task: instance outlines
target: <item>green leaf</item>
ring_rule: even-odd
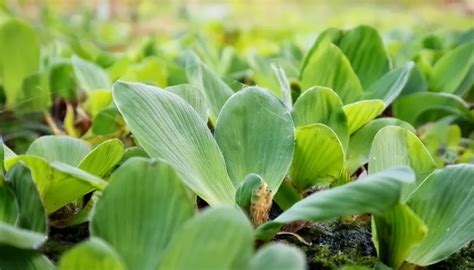
[[[101,68],[94,63],[86,60],[74,55],[71,59],[72,64],[75,76],[79,86],[83,91],[89,92],[100,89],[111,89],[111,83],[107,73]]]
[[[338,178],[341,174],[344,164],[344,150],[339,140],[334,132],[324,124],[315,124],[296,128],[296,142],[294,155],[289,174],[291,180],[301,193],[308,188],[317,185],[328,185]]]
[[[25,22],[14,19],[10,19],[0,25],[0,77],[7,101],[6,102],[8,108],[13,109],[21,101],[28,97],[24,95],[22,87],[25,79],[38,71],[40,63],[40,50],[38,38],[33,28]]]
[[[411,208],[425,223],[429,228],[428,233],[424,241],[413,249],[407,261],[423,266],[429,265],[444,260],[464,246],[474,240],[474,236],[472,232],[472,225],[474,221],[474,196],[472,196],[474,189],[474,165],[470,164],[461,164],[447,167],[436,171],[425,179],[408,200],[408,204]]]
[[[215,132],[215,137],[225,159],[230,178],[236,188],[249,173],[255,173],[261,176],[268,184],[272,192],[276,193],[291,163],[294,149],[294,131],[292,118],[285,106],[273,95],[261,88],[255,87],[250,87],[236,93],[226,102],[219,116]]]
[[[57,181],[55,184],[50,186],[48,192],[55,194],[55,192],[50,190],[61,189],[60,185],[66,185],[64,191],[66,193],[66,188],[69,189],[75,193],[83,193],[85,194],[89,192],[94,188],[101,191],[107,186],[107,182],[98,177],[80,169],[76,167],[71,166],[65,163],[57,162],[51,163],[51,167],[62,176],[65,176],[65,179],[61,179],[61,181]],[[73,181],[75,185],[74,187],[72,183],[66,183],[69,181]],[[78,197],[81,195],[75,195]]]
[[[16,247],[24,249],[37,249],[47,240],[47,236],[43,234],[29,230],[16,227],[12,225],[4,223],[0,223],[0,249],[5,245],[13,247]],[[0,258],[4,255],[0,252]]]
[[[322,87],[314,87],[304,92],[297,100],[294,105],[294,108],[292,112],[293,121],[296,128],[308,125],[319,123],[324,124],[331,128],[337,135],[345,149],[348,143],[349,137],[347,118],[344,112],[342,102],[334,91],[328,88]]]
[[[158,269],[163,270],[172,269],[177,270],[200,269],[245,269],[252,253],[253,247],[253,232],[251,224],[243,213],[238,209],[227,207],[216,207],[218,208],[208,209],[189,220],[180,230],[175,233],[163,257]]]
[[[335,44],[338,44],[343,35],[343,31],[339,29],[333,28],[328,28],[319,34],[319,35],[307,52],[305,54],[302,61],[301,68],[301,74],[308,64],[311,57],[319,46],[328,42],[331,42]]]
[[[202,90],[189,84],[179,84],[181,85],[176,85],[169,87],[165,89],[179,96],[192,106],[193,108],[204,122],[207,122],[208,118],[208,107],[207,102]]]
[[[250,213],[250,209],[251,205],[254,200],[254,197],[258,191],[264,183],[264,181],[259,175],[255,174],[249,174],[242,182],[239,186],[236,192],[236,204],[240,206],[242,209],[248,213]]]
[[[416,181],[412,184],[404,186],[402,194],[402,201],[406,201],[407,197],[417,188],[424,179],[436,169],[436,164],[430,154],[421,141],[415,134],[403,128],[392,126],[381,129],[374,138],[370,152],[369,165],[369,174],[377,173],[392,167],[401,166],[408,166],[414,170],[416,177]]]
[[[392,209],[380,215],[377,215],[372,218],[372,239],[377,250],[378,256],[381,261],[387,265],[395,269],[399,269],[402,264],[415,246],[419,244],[426,236],[428,229],[420,218],[407,206],[402,204],[398,204]]]
[[[388,56],[385,50],[383,42],[377,30],[369,26],[361,25],[345,33],[339,43],[339,47],[346,56],[350,63],[354,71],[357,75],[363,88],[365,89],[371,86],[376,81],[386,73],[390,71],[390,64]]]
[[[75,246],[64,254],[59,261],[59,269],[68,270],[101,270],[105,269],[110,270],[124,270],[126,269],[117,253],[106,243],[98,238],[93,237],[89,240],[81,243]]]
[[[382,99],[386,106],[390,105],[400,94],[407,83],[409,79],[411,71],[415,65],[411,62],[404,66],[393,70],[387,73],[365,90],[363,95],[362,95],[361,99],[365,100],[370,99]]]
[[[118,109],[114,106],[103,109],[98,112],[96,116],[93,120],[92,127],[91,126],[92,132],[96,135],[108,135],[115,132],[119,131],[122,126],[123,126],[123,122],[120,116]]]
[[[105,177],[122,158],[124,153],[124,147],[122,142],[118,139],[110,139],[100,144],[96,147],[83,158],[77,167],[91,174],[95,175],[99,177]]]
[[[113,93],[114,99],[129,128],[132,132],[140,145],[152,158],[164,160],[174,168],[188,187],[211,205],[224,204],[234,204],[235,189],[226,171],[224,160],[218,146],[206,125],[191,106],[178,96],[167,91],[163,91],[158,88],[138,83],[117,82],[114,86]]]
[[[186,64],[186,73],[189,83],[200,89],[202,89],[207,101],[208,105],[210,106],[209,115],[212,122],[215,123],[220,111],[224,104],[227,100],[234,92],[223,80],[219,78],[217,74],[204,64],[199,61],[196,56],[188,60]]]
[[[456,91],[461,85],[467,76],[470,76],[470,70],[474,64],[474,42],[461,45],[443,55],[434,65],[429,82],[429,89],[436,92],[444,92],[462,95],[464,91],[460,93],[456,93]]]
[[[385,108],[385,103],[381,100],[365,100],[356,102],[344,106],[344,113],[346,113],[349,130],[349,134],[353,135],[352,134],[379,115]]]
[[[18,164],[9,171],[6,177],[7,181],[11,186],[16,198],[18,205],[18,219],[15,226],[25,229],[40,233],[46,237],[48,231],[47,216],[44,207],[32,178],[30,170],[25,166],[21,164]]]
[[[250,270],[272,269],[275,270],[306,270],[306,258],[304,253],[300,250],[295,247],[280,243],[276,243],[274,244],[270,244],[263,247],[254,255],[250,262]]]
[[[414,175],[412,171],[406,167],[389,169],[377,174],[373,175],[324,191],[315,193],[298,202],[275,219],[259,227],[256,233],[258,239],[267,240],[271,239],[282,226],[289,223],[300,220],[315,221],[321,221],[333,219],[342,216],[352,215],[364,213],[380,214],[394,206],[399,202],[403,184],[414,181]]]
[[[355,133],[351,137],[347,155],[347,164],[350,174],[354,173],[359,167],[363,165],[369,161],[369,155],[372,143],[375,136],[379,130],[387,126],[399,126],[413,132],[417,131],[409,124],[403,121],[393,118],[379,118],[371,121]]]
[[[111,89],[98,89],[94,91],[89,93],[88,94],[87,99],[83,106],[84,109],[91,114],[94,119],[100,111],[106,108],[111,104],[112,98],[112,94],[110,90]]]
[[[17,270],[54,270],[55,268],[52,262],[48,260],[45,256],[35,251],[20,249],[9,246],[2,245],[0,248],[0,269]]]
[[[293,107],[293,103],[291,93],[291,89],[289,81],[287,76],[286,75],[284,70],[280,66],[272,65],[273,72],[275,77],[277,78],[282,94],[282,100],[285,105],[289,110]]]
[[[33,112],[37,112],[47,110],[51,105],[52,101],[47,73],[44,72],[40,73],[36,73],[32,75],[25,78],[22,85],[22,93],[24,98],[18,102],[14,112],[18,115],[22,115]]]
[[[471,119],[471,117],[468,104],[459,97],[451,94],[445,93],[419,92],[398,98],[394,104],[392,109],[394,116],[411,124],[418,126],[427,120],[436,120],[446,115],[454,115],[466,119]],[[440,115],[435,113],[443,113]]]
[[[102,238],[112,246],[122,258],[129,269],[155,269],[174,232],[180,229],[183,223],[193,215],[193,203],[189,200],[179,179],[172,168],[167,164],[142,158],[131,158],[112,174],[109,184],[96,204],[95,211],[90,225],[91,235]]]
[[[337,46],[331,43],[321,44],[311,56],[306,67],[302,70],[301,79],[301,84],[303,91],[314,86],[322,86],[331,88],[339,95],[344,104],[350,103],[356,101],[362,93],[362,87],[359,80],[353,70],[349,61]]]
[[[35,140],[29,147],[26,153],[28,155],[32,155],[40,157],[44,159],[49,162],[57,161],[61,162],[66,163],[73,166],[77,166],[81,160],[85,157],[90,150],[89,146],[83,141],[72,137],[64,136],[56,136],[52,135],[50,136],[43,136]]]
[[[254,53],[250,53],[248,57],[248,63],[251,68],[253,72],[255,83],[260,87],[267,89],[271,92],[276,96],[280,98],[283,98],[283,93],[279,83],[278,79],[275,75],[274,71],[272,68],[271,62],[272,59],[265,58]]]
[[[136,64],[129,66],[126,72],[120,79],[130,81],[139,81],[143,83],[154,85],[161,87],[167,87],[168,71],[166,67],[167,63],[162,59],[155,56],[148,56],[140,62]]]
[[[0,223],[4,223],[14,225],[16,222],[18,215],[18,207],[15,196],[13,192],[9,186],[5,184],[0,184]]]

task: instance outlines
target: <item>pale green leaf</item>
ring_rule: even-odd
[[[404,186],[402,194],[402,200],[405,201],[410,194],[417,188],[424,179],[436,169],[436,164],[430,154],[421,141],[415,134],[408,130],[400,127],[390,126],[382,129],[375,135],[371,148],[369,160],[369,174],[381,172],[389,168],[399,166],[408,166],[414,170],[416,177],[416,181],[412,184]]]
[[[444,260],[464,246],[474,240],[474,235],[472,229],[474,222],[474,165],[470,164],[461,164],[447,167],[436,171],[428,177],[408,199],[408,204],[411,208],[425,223],[428,227],[428,233],[424,241],[419,245],[414,248],[407,260],[413,263],[424,266],[429,265]]]
[[[297,100],[294,105],[292,115],[295,127],[299,127],[319,123],[324,124],[331,128],[336,133],[344,148],[346,148],[349,140],[349,132],[346,114],[344,113],[342,101],[339,98],[335,92],[328,88],[324,87],[314,87],[304,92]]]
[[[91,235],[102,238],[112,246],[121,257],[129,269],[155,269],[173,234],[180,229],[183,223],[193,215],[193,204],[188,198],[182,184],[172,168],[167,164],[142,158],[131,158],[112,174],[109,184],[96,204],[90,227]]]
[[[291,180],[301,193],[306,189],[316,185],[328,185],[338,178],[341,174],[344,164],[344,150],[339,140],[334,132],[324,124],[314,124],[306,126],[300,127],[296,129],[296,142],[294,155],[289,174]]]
[[[390,71],[390,64],[389,59],[384,47],[382,39],[378,32],[372,27],[364,25],[361,25],[345,33],[338,45],[349,61],[354,71],[357,75],[363,88],[366,89],[386,73]]]
[[[350,62],[337,46],[331,43],[321,44],[311,56],[306,67],[302,70],[301,79],[301,86],[304,91],[314,86],[322,86],[331,88],[339,95],[344,104],[350,103],[356,101],[362,93],[362,87],[358,78],[352,69]]]
[[[376,119],[370,122],[355,133],[351,137],[347,155],[347,164],[350,174],[354,173],[358,168],[368,162],[369,158],[370,149],[372,144],[373,139],[379,130],[387,126],[399,126],[403,128],[407,129],[412,132],[416,132],[414,128],[409,124],[403,121],[393,118],[379,118],[381,119]]]
[[[173,269],[174,270],[183,270],[194,269],[198,270],[217,269],[245,269],[247,265],[253,250],[253,233],[252,226],[244,214],[238,209],[227,207],[216,207],[218,208],[208,209],[189,220],[180,230],[176,232],[170,243],[168,248],[165,253],[158,269],[163,270]]]
[[[365,213],[380,214],[394,206],[400,201],[402,185],[413,181],[415,176],[411,170],[405,167],[401,168],[393,168],[331,189],[315,193],[298,202],[275,219],[259,227],[256,233],[258,239],[267,240],[271,239],[282,226],[291,222],[304,220],[311,221],[323,221],[333,219],[342,216],[352,215]]]
[[[415,246],[419,244],[426,236],[428,229],[420,218],[407,206],[402,204],[398,204],[392,209],[380,215],[377,215],[372,218],[372,239],[377,250],[378,256],[381,261],[387,265],[397,269],[400,267]]]
[[[178,96],[168,91],[138,83],[117,82],[114,86],[113,93],[114,99],[129,128],[132,132],[140,145],[150,157],[164,160],[174,168],[188,187],[211,205],[224,204],[234,204],[235,189],[227,173],[223,157],[215,141],[206,125],[191,106]]]
[[[99,177],[105,177],[122,158],[124,153],[124,147],[122,142],[118,139],[110,139],[100,144],[96,147],[83,158],[77,167],[91,174],[95,175]]]
[[[89,240],[81,243],[75,246],[64,254],[59,261],[59,269],[66,270],[124,270],[126,269],[117,253],[105,242],[97,238],[94,237]]]
[[[64,136],[56,136],[52,135],[50,136],[43,136],[35,140],[29,147],[26,153],[28,155],[32,155],[40,157],[44,159],[49,162],[57,161],[61,162],[66,163],[72,166],[77,166],[81,160],[85,157],[90,150],[89,146],[83,141],[72,137]]]
[[[290,109],[293,107],[293,103],[291,93],[291,89],[289,81],[287,76],[285,73],[284,69],[279,66],[273,65],[272,66],[272,67],[274,75],[277,79],[282,93],[282,97],[281,98],[283,102],[288,109]]]
[[[331,42],[335,44],[338,44],[343,35],[343,31],[339,29],[333,28],[328,28],[319,34],[317,38],[305,54],[302,61],[301,68],[301,73],[306,67],[311,57],[319,46],[328,42]]]
[[[47,236],[41,233],[35,232],[30,230],[19,228],[9,224],[4,223],[0,223],[0,247],[3,247],[5,245],[26,249],[34,249],[38,248],[47,240]],[[1,258],[3,254],[1,252],[0,257]]]
[[[344,106],[344,111],[346,115],[349,129],[349,134],[353,134],[355,132],[360,128],[375,118],[381,113],[382,113],[385,107],[385,103],[381,100],[364,100],[349,104]]]
[[[429,82],[429,89],[436,92],[456,93],[456,94],[462,95],[464,91],[460,93],[455,92],[461,85],[467,76],[473,76],[470,72],[474,64],[474,41],[463,45],[461,45],[443,55],[434,65]]]
[[[179,96],[183,99],[190,104],[204,122],[207,122],[208,118],[208,107],[206,99],[201,89],[198,88],[189,84],[179,84],[181,85],[176,85],[168,87],[165,89]]]
[[[272,269],[273,270],[303,270],[307,269],[306,264],[306,258],[304,253],[300,250],[295,247],[279,243],[274,244],[270,244],[263,247],[256,253],[250,261],[250,270]]]
[[[294,130],[292,118],[285,106],[273,95],[262,88],[250,87],[236,93],[226,102],[219,116],[215,132],[215,137],[225,159],[230,178],[236,188],[249,173],[255,173],[259,175],[268,183],[270,190],[276,193],[291,163],[294,147]]]
[[[100,89],[111,89],[111,83],[107,73],[100,67],[93,63],[74,55],[71,59],[72,64],[75,76],[79,86],[83,91],[89,92]]]
[[[25,79],[38,71],[40,63],[40,50],[38,38],[33,28],[25,22],[14,19],[10,19],[0,25],[0,77],[7,101],[7,107],[13,109],[19,102],[28,97],[24,96],[22,87]]]

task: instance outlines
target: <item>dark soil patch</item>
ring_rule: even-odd
[[[57,262],[63,253],[74,246],[76,244],[88,238],[89,238],[89,223],[87,222],[81,224],[69,227],[62,228],[58,228],[51,226],[50,229],[48,239],[47,241],[41,248],[42,253],[44,254],[53,261]]]

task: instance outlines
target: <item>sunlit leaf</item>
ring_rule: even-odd
[[[352,134],[360,128],[379,115],[384,110],[385,106],[384,102],[381,100],[364,100],[353,103],[344,106],[344,111],[346,115],[349,129],[349,134]]]
[[[223,107],[218,119],[215,134],[216,140],[224,156],[230,178],[235,187],[249,174],[254,172],[263,178],[273,192],[277,191],[290,165],[294,148],[294,131],[293,122],[290,114],[283,104],[273,95],[261,88],[249,87],[233,95]]]
[[[91,174],[101,177],[105,177],[112,169],[123,157],[124,149],[123,143],[118,139],[112,139],[104,142],[100,144],[96,147],[84,157],[78,165],[78,169],[79,168]]]
[[[202,90],[196,87],[189,84],[183,84],[179,85],[176,85],[168,87],[165,89],[179,96],[183,99],[190,104],[204,122],[207,122],[208,118],[208,105]]]
[[[99,89],[111,89],[111,83],[107,73],[101,68],[94,63],[86,60],[74,55],[71,59],[72,64],[75,76],[80,87],[83,91],[90,92]]]
[[[72,137],[64,136],[42,136],[33,142],[28,149],[26,155],[32,155],[37,156],[43,158],[49,162],[57,161],[61,162],[66,163],[73,166],[77,166],[81,160],[85,157],[90,150],[89,146],[83,141]]]

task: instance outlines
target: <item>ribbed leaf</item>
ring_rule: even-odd
[[[15,196],[13,192],[9,186],[5,184],[0,184],[0,223],[4,223],[14,225],[16,222],[18,215],[18,207]]]
[[[163,270],[173,269],[177,270],[200,269],[245,269],[252,253],[253,247],[253,233],[251,224],[243,213],[238,209],[227,207],[220,207],[206,210],[188,221],[173,237],[168,248],[165,253],[158,269]]]
[[[25,98],[22,87],[25,79],[38,71],[40,63],[40,50],[38,38],[33,28],[25,22],[13,19],[0,24],[0,79],[2,82],[2,87],[5,92],[7,108],[13,108]]]
[[[43,255],[35,251],[20,249],[9,246],[5,246],[1,245],[0,248],[0,269],[17,270],[54,270],[55,268],[53,264]]]
[[[352,69],[350,62],[337,46],[331,43],[319,45],[315,52],[311,55],[309,60],[301,75],[301,84],[303,91],[314,86],[324,86],[333,89],[340,97],[344,104],[353,102],[359,98],[362,93],[362,87],[358,78]]]
[[[344,106],[344,111],[346,115],[349,129],[349,134],[352,134],[360,128],[379,115],[384,110],[385,106],[384,102],[381,100],[364,100],[353,103]]]
[[[453,115],[467,119],[471,118],[469,110],[469,105],[463,100],[457,96],[451,94],[445,93],[420,92],[408,95],[399,98],[393,105],[393,115],[416,126],[418,126],[426,120],[436,120],[446,115]],[[437,113],[442,113],[439,115],[435,114]]]
[[[363,95],[361,99],[382,99],[386,106],[390,105],[400,94],[407,83],[409,79],[411,71],[415,65],[411,62],[404,66],[393,70],[387,73],[378,80],[372,84],[369,88],[365,90]]]
[[[227,100],[234,92],[223,80],[219,78],[217,74],[204,64],[199,61],[198,57],[194,57],[189,59],[186,65],[186,72],[188,80],[191,84],[200,89],[202,89],[205,96],[208,104],[210,107],[209,115],[212,122],[215,123],[221,109],[224,105]]]
[[[390,169],[377,174],[330,189],[325,191],[317,192],[296,203],[290,208],[275,219],[259,227],[256,233],[258,239],[267,240],[271,239],[280,228],[285,224],[300,220],[315,221],[321,221],[333,219],[342,216],[365,213],[380,214],[394,206],[399,202],[403,184],[414,180],[414,173],[409,169],[404,167]]]
[[[123,143],[118,139],[112,139],[104,142],[100,144],[96,147],[83,158],[77,167],[91,174],[95,175],[99,177],[105,177],[122,158],[123,157],[124,149]]]
[[[428,227],[428,234],[424,241],[411,252],[408,261],[424,266],[432,264],[445,259],[458,250],[470,242],[474,240],[474,235],[472,229],[474,222],[474,165],[470,164],[461,164],[447,167],[436,171],[427,178],[412,195],[408,200],[408,204],[413,210],[425,223]]]
[[[284,69],[279,66],[273,65],[272,66],[272,67],[274,75],[277,79],[282,93],[282,97],[281,98],[283,102],[288,109],[290,109],[293,107],[293,103],[291,93],[291,89],[289,81],[287,76],[285,73]]]
[[[143,158],[132,158],[113,173],[108,186],[97,203],[90,227],[91,235],[102,238],[112,246],[122,258],[129,269],[155,269],[174,232],[180,229],[183,223],[193,215],[193,204],[188,198],[180,180],[169,165]]]
[[[179,96],[183,99],[190,104],[204,122],[207,122],[208,118],[208,105],[205,97],[201,89],[198,88],[189,84],[179,84],[181,85],[176,85],[168,87],[165,89]]]
[[[383,128],[387,126],[399,126],[408,130],[412,132],[416,132],[414,128],[409,124],[403,121],[393,118],[379,118],[381,119],[376,119],[370,122],[355,133],[353,135],[350,140],[347,157],[347,164],[350,174],[354,173],[358,168],[368,162],[369,158],[370,149],[374,138],[378,131]]]
[[[305,54],[302,61],[301,68],[301,73],[306,67],[311,57],[319,46],[328,42],[331,42],[335,44],[338,44],[343,35],[343,31],[339,29],[333,28],[328,28],[320,33],[317,38],[312,45]]]
[[[335,133],[325,125],[321,124],[315,124],[302,127],[296,129],[296,143],[294,155],[289,175],[291,180],[301,192],[310,187],[317,185],[328,185],[340,176],[344,165],[344,151],[340,142]]]
[[[205,123],[201,120],[195,111],[191,106],[178,96],[167,91],[163,91],[158,88],[137,83],[117,82],[114,86],[113,93],[114,99],[129,128],[132,132],[140,145],[152,158],[162,159],[171,165],[181,177],[184,182],[197,194],[211,205],[224,204],[234,204],[235,189],[227,174],[223,157],[217,145]]]
[[[319,123],[324,124],[331,128],[337,135],[343,146],[347,147],[349,137],[347,119],[346,115],[344,112],[342,102],[335,92],[328,88],[322,87],[314,87],[304,92],[297,100],[294,105],[292,115],[295,127],[299,127]]]
[[[435,64],[433,68],[429,82],[429,89],[436,92],[443,92],[462,95],[464,91],[457,93],[455,92],[461,85],[467,76],[471,76],[470,71],[474,63],[474,42],[461,45],[443,55]]]
[[[306,258],[304,253],[300,250],[292,246],[290,246],[280,243],[276,243],[274,244],[270,244],[263,247],[254,255],[250,262],[250,270],[272,269],[275,270],[303,270],[307,269],[306,264]]]
[[[89,146],[83,141],[72,137],[64,136],[42,136],[34,141],[29,147],[26,153],[28,155],[32,155],[37,156],[43,158],[49,162],[57,161],[61,162],[66,163],[73,166],[77,166],[81,160],[85,157],[90,150]]]
[[[390,70],[390,66],[389,59],[384,47],[382,39],[376,30],[369,26],[362,25],[350,30],[345,34],[340,41],[339,46],[342,51],[346,56],[350,63],[354,71],[357,75],[363,88],[365,89],[369,87],[382,76]]]
[[[419,138],[411,132],[401,127],[390,126],[382,129],[375,136],[371,147],[369,162],[369,173],[372,174],[380,172],[392,167],[399,166],[407,166],[413,169],[416,176],[416,180],[413,184],[404,186],[401,200],[405,201],[410,194],[417,188],[424,179],[436,169],[436,164],[427,150]]]
[[[389,210],[381,215],[374,216],[372,220],[372,239],[377,250],[379,259],[388,266],[398,269],[406,259],[411,250],[424,239],[427,233],[428,229],[420,218],[407,206],[402,204],[398,204],[393,209]]]
[[[223,107],[218,119],[215,131],[215,138],[224,156],[230,178],[236,188],[249,173],[255,173],[259,175],[268,183],[270,190],[276,193],[291,163],[294,149],[294,131],[293,122],[290,114],[284,105],[273,95],[262,88],[254,87],[249,87],[234,94]]]
[[[126,269],[117,253],[105,242],[97,238],[94,237],[89,240],[81,243],[75,246],[63,255],[59,263],[59,269],[66,270],[124,270]]]
[[[4,223],[0,223],[0,250],[5,245],[25,249],[37,249],[46,241],[47,237],[46,235],[29,230],[20,228],[9,224]],[[0,252],[0,261],[2,257],[4,255]]]
[[[109,78],[106,72],[101,68],[94,63],[83,59],[75,55],[71,59],[72,64],[77,81],[81,89],[88,92],[100,89],[111,89],[111,83]]]

